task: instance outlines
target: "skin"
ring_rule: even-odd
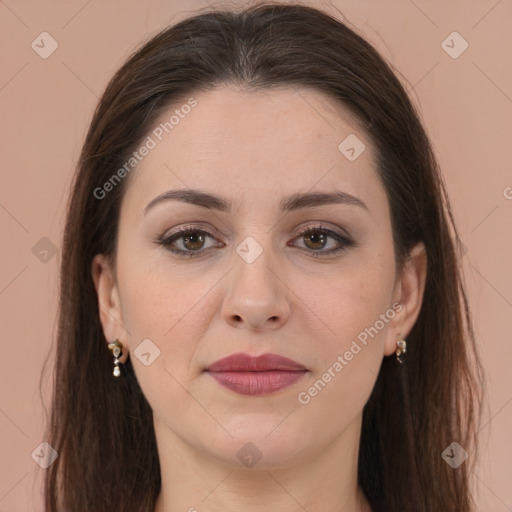
[[[138,381],[153,411],[162,475],[162,488],[155,511],[259,511],[263,508],[284,511],[369,511],[369,507],[357,483],[357,459],[363,408],[372,391],[383,357],[395,354],[396,342],[409,334],[420,311],[426,272],[426,254],[422,242],[415,246],[400,274],[395,267],[389,207],[385,191],[375,168],[372,143],[350,113],[318,91],[292,88],[252,92],[221,86],[194,96],[199,103],[140,163],[130,176],[121,208],[116,262],[97,254],[91,268],[98,296],[101,322],[108,342],[118,338],[124,344],[123,362],[130,355]],[[265,397],[243,396],[221,386],[203,370],[210,363],[236,352],[281,354],[303,364],[309,370],[300,382]],[[306,406],[298,401],[298,394],[309,389],[365,329],[373,325],[396,302],[403,306]],[[224,196],[234,203],[231,214],[173,200],[163,201],[144,214],[145,206],[161,193],[178,188],[194,188]],[[330,204],[281,213],[278,206],[282,197],[301,192],[329,192],[340,190],[364,201],[366,208],[348,204]],[[175,248],[204,251],[198,258],[179,258],[153,240],[190,223],[214,235],[187,245],[182,237],[174,242]],[[332,237],[319,242],[298,234],[298,227],[317,227],[319,223],[334,231],[348,233],[355,243],[336,255],[318,255],[340,245]],[[348,134],[355,134],[367,147],[355,161],[349,161],[337,148]],[[235,250],[250,235],[264,250],[254,262],[248,264]],[[161,354],[147,367],[133,353],[145,338],[159,348]],[[252,468],[243,465],[236,454],[248,441],[256,446],[262,457]],[[161,118],[168,119],[176,107]]]

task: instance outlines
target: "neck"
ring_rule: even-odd
[[[278,467],[244,468],[226,463],[191,448],[175,436],[170,430],[155,419],[155,429],[160,459],[162,486],[154,512],[223,512],[235,504],[238,512],[260,512],[262,508],[290,512],[300,509],[312,512],[327,510],[339,512],[372,512],[370,507],[357,482],[357,462],[361,420],[359,416],[343,433],[320,453],[310,456],[290,458],[289,464]]]

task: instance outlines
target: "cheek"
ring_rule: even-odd
[[[312,437],[319,428],[325,431],[327,436],[335,437],[342,425],[347,425],[361,412],[373,389],[383,359],[384,343],[389,321],[393,317],[385,312],[390,311],[389,292],[383,284],[375,281],[376,275],[369,271],[364,279],[346,279],[343,283],[329,288],[311,299],[316,306],[315,311],[326,327],[322,330],[323,334],[315,344],[315,363],[312,367],[312,379],[298,390],[297,399],[302,411],[306,430],[310,428]],[[382,320],[383,314],[387,321]]]
[[[199,279],[193,279],[189,276],[172,269],[168,262],[153,261],[144,254],[138,255],[133,252],[131,256],[123,258],[119,263],[119,283],[121,299],[123,321],[128,332],[132,334],[147,336],[151,335],[158,339],[167,338],[188,315],[194,308],[204,294],[207,283]]]
[[[161,267],[156,266],[146,267],[139,261],[126,260],[124,275],[120,268],[119,275],[121,279],[122,314],[126,331],[128,349],[135,374],[146,398],[157,415],[169,410],[180,410],[182,414],[191,407],[190,397],[185,390],[189,388],[194,375],[190,365],[208,323],[202,298],[205,294],[205,280],[192,280],[176,274],[172,276]]]
[[[381,261],[374,261],[366,263],[361,260],[355,265],[345,267],[334,277],[318,281],[314,287],[312,282],[304,281],[301,288],[295,289],[311,313],[311,321],[321,330],[323,341],[318,347],[324,357],[328,356],[331,360],[337,354],[350,348],[351,342],[358,339],[364,343],[365,333],[377,323],[378,335],[372,330],[373,349],[369,342],[365,348],[380,350],[381,346],[378,340],[383,340],[389,319],[383,323],[380,319],[391,306],[394,274],[392,262],[388,265]]]
[[[315,428],[321,428],[327,415],[332,416],[332,436],[336,432],[340,422],[348,422],[359,414],[370,396],[381,365],[384,351],[383,347],[389,323],[395,315],[392,305],[392,296],[394,280],[394,265],[392,249],[383,252],[375,251],[367,258],[360,258],[351,265],[344,268],[335,282],[324,283],[323,289],[310,298],[318,316],[326,327],[321,331],[326,333],[316,345],[318,357],[313,377],[309,383],[300,390],[301,394],[297,398],[310,420],[313,434]]]
[[[119,275],[122,315],[132,362],[136,375],[144,389],[149,392],[157,384],[157,380],[167,379],[161,384],[168,388],[171,380],[169,373],[185,384],[191,377],[187,373],[198,342],[201,338],[208,320],[205,314],[203,302],[207,283],[200,279],[193,280],[177,273],[171,274],[160,265],[151,265],[139,260],[127,258],[119,267]],[[139,355],[149,352],[151,364],[146,366],[147,361]]]

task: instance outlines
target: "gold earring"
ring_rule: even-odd
[[[121,342],[116,338],[115,342],[109,344],[108,347],[112,352],[114,357],[114,364],[113,375],[118,378],[121,374],[119,366],[120,360],[123,354],[122,350],[123,346]]]
[[[395,352],[398,363],[402,365],[403,364],[403,360],[400,356],[405,353],[406,353],[407,344],[405,339],[397,341],[397,348]]]

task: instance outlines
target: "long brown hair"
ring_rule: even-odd
[[[413,245],[423,240],[429,258],[422,311],[408,338],[405,368],[398,368],[392,359],[385,357],[372,394],[364,408],[358,470],[359,483],[374,511],[456,512],[473,510],[469,476],[475,459],[476,437],[482,401],[482,372],[476,348],[457,252],[458,237],[438,165],[419,116],[392,68],[367,41],[335,17],[306,5],[269,3],[203,12],[163,30],[132,55],[111,80],[96,109],[82,150],[69,201],[62,253],[59,316],[52,408],[46,439],[60,455],[45,473],[45,511],[68,510],[80,512],[121,510],[153,512],[161,486],[159,461],[150,409],[128,359],[123,379],[112,378],[112,359],[99,321],[97,297],[91,275],[91,261],[97,253],[115,256],[119,211],[127,180],[121,180],[103,200],[93,194],[119,169],[165,110],[183,98],[221,84],[235,84],[251,91],[285,86],[314,88],[345,107],[359,120],[376,149],[378,170],[389,200],[396,259],[400,269]],[[441,454],[453,441],[470,453],[469,459],[457,468],[450,467]]]

